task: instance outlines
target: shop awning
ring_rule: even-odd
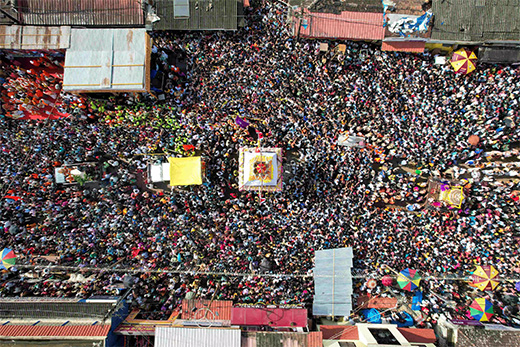
[[[384,41],[382,44],[382,50],[385,51],[410,52],[411,53],[423,53],[425,48],[425,41]]]

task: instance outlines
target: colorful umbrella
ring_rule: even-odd
[[[477,266],[477,268],[471,277],[472,279],[472,285],[481,290],[482,291],[490,290],[494,290],[500,282],[493,280],[493,279],[498,276],[498,271],[494,267],[489,265],[483,266]]]
[[[366,284],[367,288],[372,289],[374,289],[377,285],[377,283],[375,279],[369,279]]]
[[[474,300],[470,306],[470,315],[475,319],[481,321],[489,321],[489,320],[493,315],[493,307],[491,303],[487,300],[483,298],[478,298]]]
[[[470,73],[476,69],[475,65],[477,58],[474,52],[469,51],[465,49],[461,49],[454,52],[451,59],[451,63],[456,73],[466,74]]]
[[[419,286],[421,279],[419,273],[415,270],[408,268],[400,272],[397,278],[397,282],[400,288],[406,290],[411,291],[415,290]]]
[[[8,269],[13,266],[15,265],[16,260],[16,256],[14,252],[10,249],[6,248],[2,251],[1,256],[1,260],[0,269]]]
[[[387,275],[385,275],[382,279],[382,284],[386,286],[388,286],[392,285],[393,281],[393,278],[391,276]]]

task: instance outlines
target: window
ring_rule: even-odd
[[[377,342],[378,344],[395,345],[401,345],[395,337],[388,329],[378,328],[368,328],[368,329],[373,336]]]
[[[174,18],[186,18],[190,16],[189,0],[173,0],[174,6]]]

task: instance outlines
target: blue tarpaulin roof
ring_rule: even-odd
[[[315,256],[314,281],[315,289],[315,293],[313,305],[313,314],[317,316],[349,316],[352,308],[352,277],[351,273],[353,253],[351,247],[316,251]]]
[[[366,320],[370,323],[381,324],[382,322],[381,315],[379,311],[376,309],[372,308],[370,309],[366,309],[362,311],[363,314]]]

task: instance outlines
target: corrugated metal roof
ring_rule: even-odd
[[[298,33],[298,25],[302,24],[299,32],[301,37],[320,38],[349,39],[358,40],[382,40],[384,37],[383,17],[381,13],[355,12],[351,12],[345,11],[338,15],[327,13],[311,13],[305,9],[303,21],[299,20],[295,20],[296,30]]]
[[[73,318],[98,318],[103,317],[113,308],[114,304],[110,303],[94,303],[50,302],[9,302],[11,301],[3,302],[0,301],[0,318],[33,318],[37,319],[56,318],[64,318],[68,317]]]
[[[323,339],[321,330],[316,332],[309,332],[307,335],[307,347],[322,347],[323,345]]]
[[[231,325],[251,326],[261,326],[284,327],[307,327],[307,309],[294,309],[272,308],[256,308],[234,307],[232,308]]]
[[[246,331],[242,333],[242,347],[274,347],[278,346],[289,347],[322,347],[323,345],[322,333],[320,331],[316,332],[303,333],[285,332],[270,332]]]
[[[382,44],[382,50],[385,51],[411,52],[412,53],[420,53],[424,52],[425,46],[425,41],[384,41]]]
[[[58,26],[62,25],[79,26],[122,26],[133,27],[144,26],[144,17],[140,2],[137,0],[31,0],[18,0],[16,7],[20,15],[22,22],[27,25],[53,25]]]
[[[39,50],[60,49],[67,49],[70,45],[70,27],[66,26],[58,27],[46,27],[24,26],[13,25],[11,26],[0,26],[0,49],[35,49]]]
[[[61,326],[54,326],[10,325],[0,326],[0,336],[4,337],[50,337],[54,338],[61,337],[106,337],[110,329],[110,325],[83,325]]]
[[[313,315],[318,316],[349,316],[352,308],[352,276],[351,272],[353,255],[351,246],[346,248],[342,248],[316,251],[315,256],[314,280],[315,292],[313,304]]]
[[[71,46],[66,52],[64,69],[63,90],[68,91],[143,91],[148,89],[148,73],[149,49],[150,39],[145,29],[71,29]]]
[[[173,328],[157,327],[155,335],[155,347],[172,347],[170,346],[180,347],[241,347],[241,331],[238,329],[218,329],[196,328]]]
[[[435,343],[437,340],[433,329],[428,329],[406,328],[397,328],[406,339],[411,343]]]
[[[322,334],[322,338],[325,340],[359,340],[359,335],[357,326],[332,326],[320,325],[319,328]]]
[[[441,40],[453,42],[472,42],[479,43],[489,41],[520,41],[520,0],[451,0],[449,1],[434,1],[432,8],[435,18],[431,36],[432,40]]]
[[[182,300],[182,307],[181,318],[187,320],[196,320],[200,319],[211,320],[218,320],[231,321],[233,302],[224,300]],[[200,310],[200,309],[208,308],[212,313],[204,315],[205,310]]]
[[[504,63],[508,64],[520,62],[520,49],[515,47],[479,47],[478,54],[479,62],[490,63]]]
[[[238,13],[238,0],[189,0],[189,18],[175,18],[174,0],[156,0],[155,3],[157,15],[160,17],[160,21],[154,23],[154,30],[236,30],[238,21],[237,13]]]
[[[329,13],[334,13],[338,14],[344,11],[358,12],[383,13],[383,6],[381,0],[350,0],[346,1],[326,0],[319,0],[317,1],[313,1],[309,9],[314,12]]]
[[[256,346],[259,347],[307,347],[307,335],[302,333],[280,332],[256,332]]]

